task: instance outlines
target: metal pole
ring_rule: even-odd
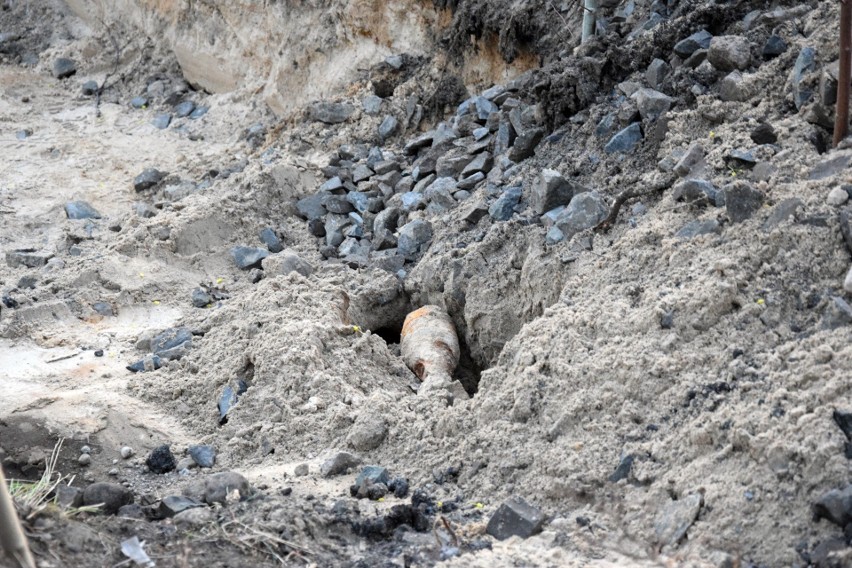
[[[596,23],[596,14],[598,7],[598,0],[584,0],[584,14],[582,26],[581,43],[585,43],[588,39],[594,35]]]
[[[835,124],[834,128],[833,145],[837,146],[848,134],[850,73],[852,73],[852,11],[851,0],[840,0],[840,43],[838,85]]]

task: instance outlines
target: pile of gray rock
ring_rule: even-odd
[[[338,258],[352,266],[374,265],[392,272],[399,272],[407,262],[416,261],[433,240],[433,220],[466,202],[464,219],[474,224],[487,215],[496,221],[506,221],[523,208],[521,187],[505,187],[506,182],[518,173],[517,164],[532,155],[546,133],[536,119],[534,108],[515,97],[517,86],[510,84],[491,88],[463,102],[452,118],[411,139],[397,151],[357,144],[341,146],[324,171],[327,179],[315,194],[300,199],[296,205],[298,214],[307,221],[309,231],[321,241],[321,251],[326,258]],[[399,124],[389,115],[380,123],[378,135],[381,141],[391,137]],[[471,199],[475,191],[486,187],[485,197]]]

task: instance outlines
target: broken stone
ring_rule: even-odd
[[[301,258],[298,254],[291,250],[285,250],[278,254],[270,256],[264,259],[261,264],[264,270],[270,274],[279,274],[286,275],[295,272],[307,278],[313,273],[314,269],[310,263]]]
[[[743,102],[749,100],[752,94],[751,90],[745,82],[742,75],[739,71],[732,71],[719,82],[719,98],[723,101],[728,101]]]
[[[668,63],[661,59],[655,58],[651,63],[645,73],[645,78],[650,87],[657,90],[661,87],[671,70],[671,68]]]
[[[191,302],[194,307],[203,308],[211,304],[213,300],[211,296],[204,290],[200,288],[197,288],[192,291],[191,296]]]
[[[713,36],[705,30],[701,30],[676,43],[672,50],[683,59],[689,58],[697,49],[709,49]]]
[[[86,487],[83,493],[83,505],[90,506],[101,505],[101,511],[108,514],[114,514],[123,506],[132,503],[133,499],[133,495],[131,491],[123,486],[115,483],[99,482],[90,485]]]
[[[562,177],[560,173],[551,169],[544,169],[533,183],[530,196],[530,204],[534,211],[540,215],[563,205],[568,205],[575,194],[582,192],[582,188]]]
[[[237,246],[231,249],[231,254],[238,268],[242,270],[248,270],[254,268],[260,268],[263,259],[270,255],[268,250],[255,247]]]
[[[211,468],[215,464],[216,458],[216,451],[214,447],[209,445],[192,445],[188,447],[188,454],[198,466],[204,468]]]
[[[171,115],[166,113],[162,113],[154,116],[150,123],[156,128],[159,129],[167,129],[171,122]]]
[[[100,213],[96,210],[88,203],[84,201],[73,201],[65,203],[65,211],[68,219],[100,219],[101,217]]]
[[[699,142],[695,142],[690,145],[685,153],[675,165],[673,169],[675,173],[682,177],[686,177],[688,175],[701,164],[704,158],[704,148]]]
[[[272,228],[264,228],[259,235],[260,240],[266,245],[268,250],[272,253],[277,253],[283,250],[282,244],[278,236]]]
[[[518,135],[508,154],[509,159],[516,163],[518,163],[528,158],[534,154],[535,149],[539,143],[544,137],[545,133],[543,129],[539,128],[531,128]]]
[[[499,540],[504,540],[514,536],[527,538],[541,532],[545,519],[544,514],[538,509],[532,506],[520,497],[511,497],[504,502],[491,517],[486,528],[486,533]]]
[[[637,144],[642,140],[642,133],[640,123],[634,122],[627,127],[615,134],[604,147],[605,152],[610,153],[614,153],[618,152],[625,153],[629,152],[634,149]]]
[[[496,221],[508,221],[514,213],[514,210],[520,201],[523,191],[521,186],[507,188],[493,204],[489,207],[488,212],[491,217]]]
[[[707,57],[708,61],[717,69],[723,71],[744,70],[748,68],[751,60],[750,45],[747,39],[741,36],[729,35],[731,36],[717,36],[712,38],[710,42]]]
[[[400,254],[408,258],[414,257],[423,250],[432,237],[432,225],[427,221],[418,219],[410,222],[403,226],[399,231],[398,244],[398,250]]]
[[[90,80],[83,83],[81,87],[81,91],[84,96],[94,96],[97,92],[99,87],[97,82],[93,80]]]
[[[355,455],[345,451],[341,451],[336,453],[330,458],[322,463],[320,467],[320,474],[324,477],[329,477],[339,475],[344,473],[350,469],[355,467],[361,463],[361,459]]]
[[[204,506],[204,503],[195,500],[184,496],[173,495],[163,498],[158,508],[158,512],[161,518],[170,518],[180,513],[190,509]]]
[[[53,65],[52,72],[53,76],[58,79],[64,79],[74,75],[77,71],[76,62],[69,58],[62,57],[55,60]]]
[[[133,184],[134,188],[137,192],[145,190],[155,186],[165,177],[165,174],[154,168],[147,168],[135,178]]]
[[[688,530],[697,518],[703,503],[703,496],[699,494],[691,494],[683,498],[669,503],[659,513],[654,523],[654,528],[658,542],[665,546],[674,546],[685,536]]]
[[[556,229],[561,233],[562,239],[556,240],[569,239],[577,233],[595,226],[605,219],[609,212],[604,199],[599,193],[591,191],[576,195],[565,209],[557,218],[551,230]],[[554,230],[553,236],[559,237]]]
[[[671,107],[675,100],[660,92],[647,88],[641,88],[630,97],[635,101],[640,114],[643,120],[654,121],[667,112]]]
[[[30,268],[38,268],[46,265],[48,261],[53,257],[53,254],[42,252],[38,252],[33,249],[19,249],[5,253],[6,261],[8,266],[13,267],[17,267],[22,266]]]
[[[696,205],[705,205],[709,203],[715,204],[718,192],[711,182],[701,179],[687,179],[675,184],[673,191],[673,198],[676,200],[682,200],[688,203]]]
[[[765,197],[763,193],[755,189],[748,183],[744,181],[738,181],[727,185],[724,189],[726,200],[726,206],[728,215],[733,223],[738,223],[746,220],[749,218],[762,207]]]
[[[386,486],[390,481],[390,475],[387,469],[376,465],[369,465],[364,467],[355,479],[355,485],[360,485],[365,482],[371,483],[384,483]]]
[[[192,335],[189,329],[184,327],[168,329],[160,333],[150,340],[150,348],[151,352],[164,359],[179,359],[191,345]]]
[[[755,127],[750,134],[750,137],[755,144],[775,144],[777,141],[777,136],[771,124],[764,122]]]
[[[811,99],[813,92],[810,88],[802,84],[806,75],[814,71],[816,67],[816,53],[814,48],[810,47],[804,47],[800,52],[797,58],[791,73],[791,80],[794,104],[798,110]]]
[[[383,141],[395,134],[399,127],[399,123],[397,119],[391,115],[386,115],[378,128],[379,139]]]
[[[170,449],[169,445],[164,444],[151,451],[145,462],[147,466],[153,473],[160,474],[164,474],[169,472],[175,470],[177,463]]]
[[[336,124],[344,122],[354,113],[355,109],[353,106],[347,103],[341,103],[323,101],[312,104],[309,110],[310,120],[323,122],[329,124]]]
[[[762,55],[764,59],[771,59],[786,52],[788,46],[784,39],[777,35],[772,34],[766,41],[762,49]]]
[[[827,200],[828,204],[834,206],[838,206],[843,204],[848,201],[849,197],[848,193],[843,189],[839,187],[835,187],[828,193]]]
[[[850,523],[852,523],[852,485],[848,485],[847,487],[841,490],[835,489],[829,491],[820,497],[813,505],[813,512],[816,519],[825,519],[843,528]]]

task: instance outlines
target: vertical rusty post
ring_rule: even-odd
[[[852,11],[851,0],[840,0],[840,42],[838,86],[835,123],[833,139],[833,145],[837,146],[848,134],[850,71],[852,63]]]

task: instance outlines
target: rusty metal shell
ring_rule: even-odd
[[[401,350],[403,361],[418,377],[421,381],[433,373],[442,373],[451,377],[459,362],[460,350],[458,338],[455,327],[449,315],[440,307],[433,305],[426,305],[408,314],[405,320],[401,334]]]

